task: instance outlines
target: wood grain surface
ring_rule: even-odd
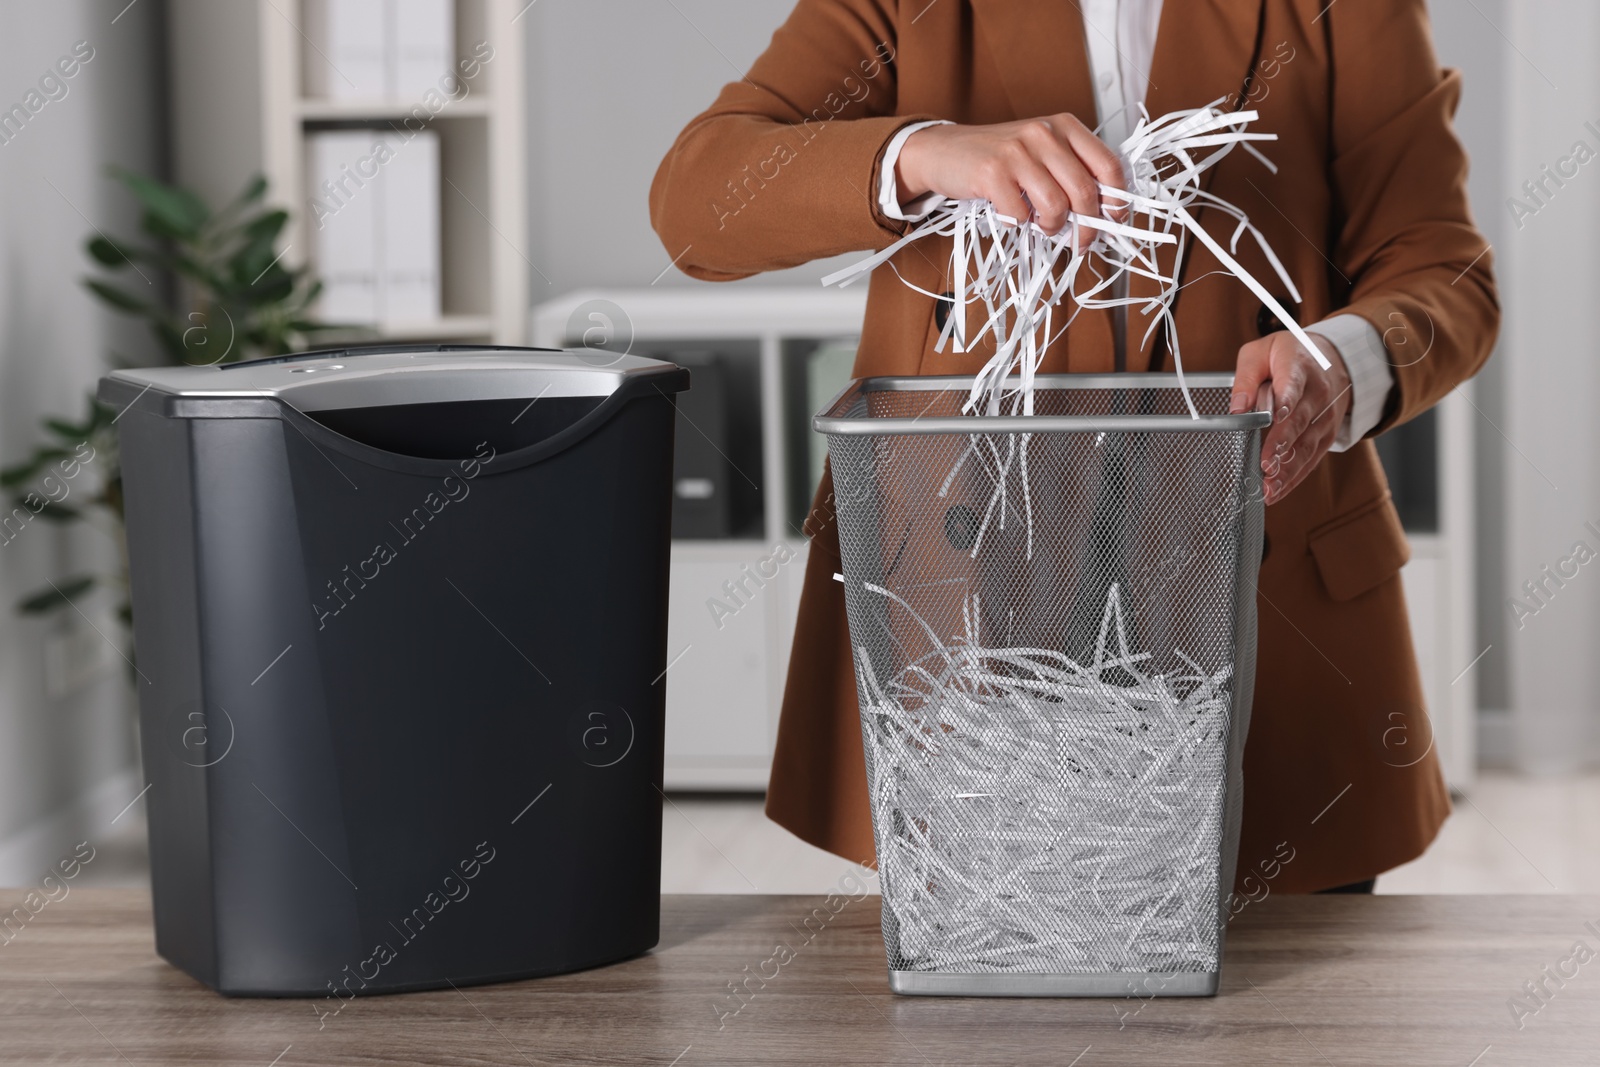
[[[1210,999],[1015,1000],[900,998],[888,992],[877,897],[824,899],[786,896],[677,896],[664,898],[661,946],[637,960],[571,975],[500,985],[334,1001],[222,999],[159,959],[154,952],[148,896],[138,891],[83,889],[47,906],[0,946],[0,1064],[78,1063],[274,1065],[325,1064],[769,1064],[963,1065],[1264,1064],[1501,1066],[1508,1064],[1600,1065],[1600,896],[1269,897],[1242,910],[1230,927],[1220,996]],[[1548,998],[1531,1000],[1518,1028],[1509,1002],[1542,979]],[[1597,956],[1580,965],[1573,947],[1580,940]],[[729,983],[750,990],[736,999]]]

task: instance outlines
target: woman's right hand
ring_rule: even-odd
[[[1123,169],[1116,153],[1071,113],[985,126],[940,125],[923,128],[906,139],[896,163],[895,178],[901,204],[907,204],[932,191],[954,199],[981,198],[989,200],[1000,213],[1021,221],[1032,215],[1042,228],[1053,234],[1065,229],[1069,212],[1124,220],[1127,210],[1113,197],[1103,205],[1097,183],[1124,189]],[[1086,230],[1079,237],[1080,250],[1095,237],[1094,231]]]

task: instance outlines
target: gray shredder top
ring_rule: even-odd
[[[426,403],[543,397],[606,397],[643,379],[660,378],[662,392],[677,392],[682,371],[668,362],[592,350],[569,352],[542,349],[431,345],[377,347],[316,352],[230,364],[116,370],[103,381],[101,399],[129,404],[144,396],[146,404],[161,394],[168,415],[202,415],[209,406],[234,406],[239,401],[278,400],[302,412]]]

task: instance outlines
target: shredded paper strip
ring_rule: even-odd
[[[1173,112],[1152,121],[1147,113],[1119,149],[1128,189],[1099,186],[1103,202],[1128,211],[1128,223],[1073,212],[1064,231],[1050,235],[1031,220],[1016,221],[998,213],[988,200],[945,200],[915,229],[883,251],[822,279],[822,285],[848,285],[893,259],[905,246],[936,234],[953,239],[951,309],[936,350],[964,352],[990,334],[996,352],[975,378],[967,410],[980,414],[1032,414],[1033,380],[1047,346],[1067,328],[1078,309],[1126,307],[1149,318],[1144,340],[1163,328],[1185,398],[1181,352],[1173,315],[1187,240],[1197,240],[1258,297],[1325,370],[1327,359],[1267,287],[1254,278],[1235,258],[1241,238],[1249,233],[1294,301],[1301,297],[1283,264],[1244,212],[1202,188],[1204,174],[1240,146],[1275,174],[1276,167],[1250,143],[1276,140],[1276,134],[1247,132],[1257,111],[1220,111],[1220,100],[1202,108]],[[1211,236],[1193,214],[1204,207],[1222,213],[1236,223],[1227,247]],[[1136,276],[1155,282],[1154,296],[1116,296],[1117,279]],[[967,306],[981,303],[984,318],[974,333],[967,337]],[[1073,256],[1081,230],[1093,230],[1096,238],[1086,254]],[[1075,309],[1056,327],[1056,305],[1070,294]],[[1165,267],[1157,250],[1170,245],[1177,247]],[[946,297],[910,286],[937,300]],[[1191,417],[1200,417],[1190,400]]]
[[[1118,585],[1111,585],[1093,656],[1084,664],[1050,648],[985,648],[977,626],[981,606],[974,595],[964,611],[968,632],[879,684],[866,648],[856,648],[876,814],[894,813],[876,832],[884,905],[898,934],[897,954],[906,970],[1118,973],[1142,968],[1208,971],[1216,969],[1218,809],[1225,780],[1230,671],[1147,674],[1149,655],[1130,651]],[[891,591],[869,583],[867,590],[911,608]]]

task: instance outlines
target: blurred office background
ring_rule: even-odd
[[[294,215],[277,243],[286,263],[312,262],[329,283],[324,313],[392,338],[571,344],[600,339],[691,364],[697,377],[688,412],[705,433],[680,441],[673,580],[668,750],[665,889],[799,891],[832,885],[844,863],[802,846],[759,814],[805,549],[800,530],[820,460],[806,418],[849,372],[861,295],[820,291],[825,263],[718,287],[679,274],[647,223],[647,184],[677,131],[761,51],[791,0],[393,0],[0,0],[0,464],[15,464],[39,442],[41,417],[76,416],[109,355],[141,362],[159,357],[146,331],[84,290],[86,237],[134,233],[139,206],[106,172],[113,166],[190,186],[217,204],[261,172],[273,182],[267,198]],[[1432,724],[1412,725],[1405,744],[1438,746],[1461,800],[1430,855],[1383,880],[1382,891],[1600,891],[1600,566],[1585,565],[1532,602],[1525,591],[1584,542],[1600,550],[1600,383],[1587,332],[1600,274],[1600,122],[1600,8],[1586,0],[1431,0],[1438,53],[1466,76],[1457,126],[1473,157],[1472,192],[1479,223],[1493,247],[1507,317],[1496,357],[1474,383],[1382,447],[1416,555],[1405,573]],[[105,524],[32,522],[7,529],[0,553],[0,884],[23,883],[81,838],[105,845],[95,878],[136,883],[142,876],[140,778],[128,666],[114,588],[85,592],[55,612],[23,617],[11,605],[85,570],[118,571],[118,544]],[[396,139],[381,196],[345,205],[322,184],[358,167],[377,129]],[[413,21],[396,55],[360,47],[363,3],[379,17]],[[152,269],[127,283],[143,300],[176,300],[174,280]],[[445,67],[455,80],[431,85],[428,71]],[[384,213],[427,223],[395,228]]]

